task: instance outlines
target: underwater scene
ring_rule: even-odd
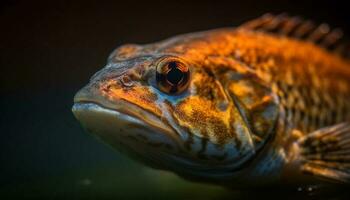
[[[168,1],[119,2],[113,1],[42,1],[6,0],[0,3],[1,42],[0,47],[1,86],[0,135],[0,199],[242,199],[318,199],[341,200],[349,199],[350,171],[349,155],[350,149],[350,46],[348,41],[350,16],[343,3],[326,1],[302,3],[286,1]]]

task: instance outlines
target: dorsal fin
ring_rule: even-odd
[[[350,58],[350,44],[343,36],[343,32],[340,28],[331,29],[328,24],[324,23],[317,25],[312,21],[303,19],[297,16],[293,17],[287,15],[285,13],[278,15],[266,14],[256,19],[246,22],[238,28],[242,28],[282,35],[292,38],[308,41],[313,43],[340,55],[347,58]]]

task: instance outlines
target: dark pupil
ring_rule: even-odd
[[[183,78],[184,75],[182,71],[177,68],[177,64],[174,62],[170,63],[169,64],[169,68],[171,68],[169,72],[168,72],[166,76],[167,82],[168,80],[171,84],[175,85],[179,83]]]

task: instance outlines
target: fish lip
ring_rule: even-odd
[[[129,121],[132,121],[137,122],[141,124],[143,124],[141,120],[137,119],[137,118],[116,110],[110,109],[105,107],[98,103],[91,101],[81,101],[77,102],[74,102],[74,104],[72,108],[72,111],[76,118],[79,120],[79,118],[77,114],[80,111],[87,110],[91,111],[92,110],[98,110],[111,113],[118,116],[121,115],[129,116],[128,117]]]
[[[163,122],[159,119],[158,120],[157,116],[151,113],[146,111],[142,111],[143,116],[144,115],[148,115],[150,120],[144,120],[139,116],[132,112],[127,112],[127,110],[123,110],[120,108],[132,106],[136,108],[143,109],[138,106],[123,100],[117,100],[123,102],[125,105],[118,109],[118,108],[110,106],[108,106],[96,101],[87,99],[82,99],[75,97],[74,100],[74,104],[72,108],[72,112],[79,121],[79,119],[77,116],[76,112],[83,109],[87,109],[87,107],[92,106],[96,107],[99,109],[108,111],[119,116],[123,116],[121,115],[127,116],[128,120],[141,125],[146,126],[151,129],[155,129],[160,132],[166,134],[171,137],[171,139],[175,141],[178,145],[180,141],[180,139],[177,132],[169,125]],[[125,106],[128,105],[130,106]]]

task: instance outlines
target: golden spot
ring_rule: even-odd
[[[242,96],[240,97],[246,96],[253,93],[254,91],[252,87],[242,87],[242,85],[238,84],[230,84],[230,89],[238,96]]]

